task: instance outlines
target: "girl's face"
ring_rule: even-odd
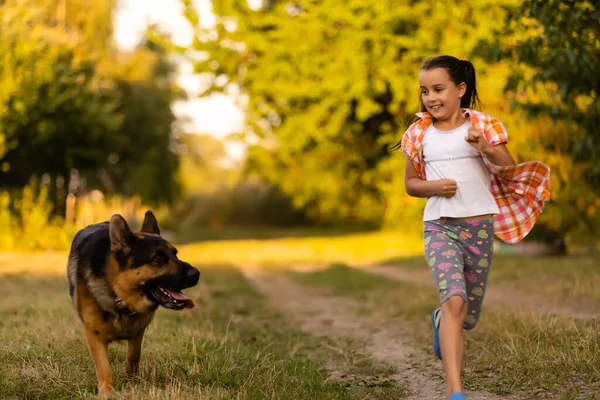
[[[448,71],[443,68],[436,68],[428,70],[421,70],[419,78],[420,84],[420,92],[421,100],[427,111],[437,120],[447,120],[460,111],[460,101],[466,90],[466,85],[464,82],[457,85],[451,80]]]

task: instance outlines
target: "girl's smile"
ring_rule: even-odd
[[[448,129],[452,129],[455,123],[462,123],[460,102],[466,87],[465,83],[461,83],[457,85],[452,81],[446,69],[442,68],[435,68],[428,70],[421,70],[420,75],[420,92],[421,100],[427,111],[438,121],[445,125],[445,123],[449,123]]]

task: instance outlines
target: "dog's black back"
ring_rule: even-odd
[[[83,272],[80,270],[79,265],[85,266],[95,278],[102,278],[105,274],[106,259],[110,250],[109,221],[90,225],[77,233],[72,244],[69,256],[67,272],[69,283],[69,292],[72,299],[77,276]]]

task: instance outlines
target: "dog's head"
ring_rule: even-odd
[[[109,222],[110,249],[113,256],[108,272],[108,277],[113,290],[123,305],[136,312],[145,312],[153,310],[159,305],[169,309],[180,310],[184,308],[190,309],[194,307],[193,301],[181,293],[183,289],[195,286],[199,280],[200,272],[189,264],[178,259],[176,248],[160,236],[160,232],[156,218],[151,211],[147,210],[141,231],[136,233],[132,232],[124,218],[117,214],[113,215]]]

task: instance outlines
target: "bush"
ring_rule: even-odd
[[[74,234],[74,227],[68,227],[62,218],[51,215],[53,207],[48,198],[48,189],[42,185],[37,190],[31,186],[24,187],[20,193],[13,197],[7,192],[0,192],[0,250],[62,250],[67,249]]]
[[[69,249],[72,239],[78,230],[91,224],[109,220],[112,214],[119,213],[128,221],[132,230],[140,230],[145,211],[150,208],[144,206],[138,198],[131,198],[120,196],[105,197],[100,191],[92,191],[88,194],[77,197],[70,194],[67,198],[67,220],[54,214],[54,206],[49,197],[48,188],[43,185],[29,185],[11,194],[7,191],[0,191],[0,251],[19,251],[48,250],[65,251]],[[161,207],[153,210],[159,222],[160,229],[168,229],[171,224],[168,209]]]

